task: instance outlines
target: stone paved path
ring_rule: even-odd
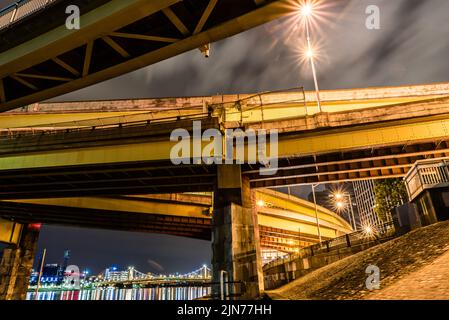
[[[341,260],[314,271],[276,290],[268,291],[267,295],[274,294],[279,299],[306,300],[351,300],[374,299],[449,299],[449,221],[447,221],[415,230],[403,236]],[[374,265],[379,267],[381,274],[381,290],[369,291],[364,284],[367,278],[366,269],[368,265]]]
[[[365,299],[388,300],[427,300],[440,299],[449,300],[449,252],[447,252],[428,265],[406,276],[390,286],[375,292],[366,296]]]

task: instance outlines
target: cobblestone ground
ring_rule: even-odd
[[[287,285],[268,293],[273,293],[277,298],[292,299],[336,300],[343,299],[449,299],[449,222],[443,222],[413,231],[401,237],[346,258],[315,271]],[[366,287],[365,282],[368,275],[364,272],[369,265],[375,265],[379,267],[381,275],[380,290],[369,291]]]
[[[365,299],[385,300],[389,300],[393,299],[398,300],[427,300],[440,299],[449,300],[449,252],[447,252],[428,265],[411,274],[408,275],[386,288],[375,292],[366,296]]]

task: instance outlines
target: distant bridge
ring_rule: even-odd
[[[95,287],[125,287],[142,286],[146,287],[161,286],[174,286],[178,287],[187,286],[210,286],[212,275],[212,270],[207,266],[205,265],[191,272],[184,274],[162,275],[158,275],[150,273],[143,273],[135,269],[131,270],[127,279],[108,280],[103,278],[98,278],[91,284]]]

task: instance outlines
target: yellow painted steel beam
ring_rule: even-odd
[[[262,190],[256,190],[256,199],[262,201],[264,205],[257,208],[258,213],[262,220],[261,221],[274,221],[277,219],[284,221],[277,226],[282,229],[298,232],[299,223],[305,230],[309,230],[311,225],[314,231],[310,234],[316,234],[316,221],[315,208],[314,204],[302,199],[271,190],[264,189]],[[326,229],[331,230],[335,233],[336,230],[340,234],[344,234],[351,231],[351,226],[341,217],[337,214],[325,208],[318,205],[317,208],[318,218],[321,226]],[[266,226],[274,227],[274,225],[268,225]],[[259,222],[262,226],[263,222]]]
[[[259,123],[262,121],[266,122],[283,120],[315,115],[319,112],[316,102],[309,102],[305,106],[303,102],[287,103],[289,102],[279,102],[256,108],[252,105],[242,112],[236,109],[232,106],[226,108],[226,122],[237,122],[241,121],[244,124]],[[362,110],[362,109],[383,107],[406,103],[424,101],[438,96],[428,96],[426,97],[407,97],[376,99],[370,99],[333,101],[323,102],[322,107],[323,112],[334,113],[340,112]]]
[[[97,197],[93,198],[89,197],[72,197],[68,198],[55,198],[28,200],[12,200],[8,202],[43,205],[58,206],[85,209],[92,209],[113,211],[128,212],[142,213],[146,214],[165,215],[196,218],[207,218],[209,214],[209,207],[204,205],[165,201],[149,200],[144,201],[135,199],[111,198],[103,198]],[[63,211],[60,215],[64,215]]]
[[[341,129],[336,129],[327,131],[293,135],[280,136],[278,146],[278,156],[282,158],[343,151],[371,147],[379,147],[393,145],[402,145],[422,141],[435,141],[449,136],[449,114],[445,115],[386,123],[381,123]],[[18,156],[5,156],[0,158],[0,166],[3,170],[65,166],[99,164],[109,164],[125,162],[142,161],[170,160],[170,154],[172,147],[177,143],[169,141],[169,136],[163,141],[152,141],[141,143],[122,145],[104,146],[74,149],[40,152],[25,154]],[[254,157],[245,152],[246,161],[255,161]],[[203,148],[209,143],[203,142]]]
[[[89,112],[87,108],[84,112],[54,113],[25,112],[11,113],[0,113],[0,128],[45,127],[54,127],[77,126],[77,122],[82,121],[78,126],[92,126],[107,123],[116,123],[121,120],[126,120],[115,118],[129,115],[134,117],[129,117],[129,121],[136,121],[150,115],[154,118],[167,118],[173,116],[185,116],[202,112],[203,105],[198,107],[180,107],[176,109],[172,109],[156,111],[139,111],[117,112],[112,111],[108,112]],[[326,112],[332,112],[353,111],[362,109],[393,105],[401,103],[422,101],[424,98],[411,97],[406,98],[370,99],[347,101],[338,101],[328,102],[324,105],[328,107]],[[304,105],[300,103],[277,103],[263,106],[263,121],[275,121],[287,118],[295,118],[307,115],[306,114]],[[237,122],[242,118],[244,123],[252,123],[262,121],[262,112],[260,108],[244,111],[242,114],[234,108],[228,107],[226,111],[226,122]],[[313,110],[308,113],[309,116],[313,114]],[[98,104],[108,103],[99,101]],[[426,97],[426,100],[431,98]]]
[[[300,231],[303,236],[318,235],[318,230],[317,225],[311,225],[300,222],[292,222],[292,221],[259,214],[258,217],[259,225],[262,226],[277,228],[290,231],[293,231],[297,233],[297,235]],[[322,237],[329,238],[334,238],[338,236],[336,230],[331,228],[327,227],[320,226],[320,232]],[[346,233],[350,233],[349,229]],[[344,234],[343,232],[339,235]]]
[[[140,111],[130,111],[88,112],[93,105],[89,102],[83,112],[61,112],[41,113],[37,111],[9,113],[0,113],[0,129],[6,129],[30,127],[70,127],[93,126],[151,119],[158,119],[198,114],[203,112],[204,105],[185,107],[181,105],[176,108],[171,108],[149,111],[144,110]],[[262,120],[268,122],[299,118],[306,116],[306,107],[308,117],[316,113],[301,102],[291,103],[280,102],[257,107],[249,106],[241,112],[234,107],[225,107],[226,113],[223,120],[228,123],[240,121],[244,124],[260,123]],[[424,103],[431,100],[435,96],[424,97],[407,97],[376,99],[366,99],[347,101],[330,101],[323,104],[326,112],[332,113],[361,110],[369,108],[376,108],[408,103]],[[98,101],[97,105],[107,105],[109,101]],[[66,103],[69,109],[75,103]],[[142,105],[153,102],[143,100]],[[79,102],[79,105],[86,105],[86,102]],[[218,108],[217,116],[220,112]]]
[[[133,111],[145,109],[149,106],[155,106],[165,108],[183,109],[186,105],[203,107],[204,103],[217,106],[224,105],[228,107],[235,105],[236,101],[241,101],[240,105],[251,107],[261,105],[268,107],[278,104],[293,103],[296,107],[301,108],[301,102],[307,106],[316,104],[316,95],[314,91],[303,91],[299,89],[281,92],[277,91],[248,94],[231,94],[211,96],[159,98],[123,100],[110,100],[96,101],[39,103],[39,108],[52,113],[64,112],[68,111],[73,112],[118,111]],[[449,96],[449,83],[426,84],[406,86],[375,87],[351,89],[327,90],[321,90],[321,100],[325,106],[340,105],[347,102],[351,108],[355,108],[354,103],[361,103],[363,108],[372,102],[377,106],[410,101],[419,101],[426,99]],[[153,36],[148,36],[120,33],[114,33],[109,36],[140,38],[144,37],[149,41],[156,41]],[[59,64],[72,73],[74,69],[59,58],[54,58],[55,62]],[[170,42],[175,42],[181,39],[162,38],[157,41],[166,40]],[[327,112],[339,111],[331,108]],[[127,106],[131,106],[130,110],[126,110]]]
[[[170,161],[170,155],[172,148],[178,143],[169,141],[169,135],[165,141],[154,141],[142,143],[83,148],[53,151],[37,152],[15,156],[10,156],[0,157],[0,170],[53,167],[80,165],[103,164],[108,164],[139,161]],[[208,143],[203,141],[202,146],[203,150]],[[191,146],[191,154],[193,154],[193,147]]]
[[[283,158],[347,151],[359,149],[398,145],[404,145],[424,141],[436,141],[449,137],[449,114],[446,115],[391,122],[364,125],[347,128],[292,135],[279,136],[278,145],[278,157]],[[255,161],[254,157],[249,157],[245,152],[246,160]],[[269,155],[270,143],[267,143],[267,152]]]
[[[150,112],[146,111],[110,112],[93,112],[71,113],[53,113],[49,114],[41,113],[22,113],[18,114],[0,113],[0,129],[29,128],[74,128],[79,127],[102,126],[112,124],[131,122],[172,118],[179,116],[184,116],[197,114],[202,112],[202,110],[187,108],[183,110],[166,110]]]
[[[84,45],[89,42],[116,31],[125,26],[179,2],[181,0],[132,0],[128,1],[112,0],[106,4],[85,14],[81,18],[84,26],[79,31],[67,30],[66,26],[61,26],[12,49],[0,54],[0,78],[24,70],[44,61],[57,57],[65,52]],[[70,92],[141,68],[199,47],[209,43],[218,41],[288,14],[293,9],[289,5],[292,0],[279,0],[267,4],[239,17],[174,43],[140,56],[88,75],[85,67],[83,77],[70,82],[47,89],[1,104],[0,109],[4,111],[9,110]]]
[[[91,209],[124,212],[185,217],[194,218],[211,219],[210,210],[210,205],[204,203],[204,195],[200,198],[196,195],[182,194],[154,196],[154,195],[135,197],[112,198],[90,197],[52,198],[42,199],[1,201],[7,202],[42,205],[87,209]],[[313,204],[301,199],[270,190],[256,190],[256,200],[262,200],[267,204],[267,208],[258,208],[259,225],[270,228],[290,231],[295,233],[300,231],[304,238],[311,236],[317,236],[316,218],[311,219],[315,214]],[[318,213],[320,224],[320,229],[323,237],[332,238],[352,231],[347,222],[336,214],[318,205]],[[278,208],[275,214],[269,209],[274,207]],[[62,210],[61,216],[65,215]],[[289,236],[284,234],[284,238]]]
[[[144,0],[111,0],[105,4],[81,16],[82,24],[80,30],[69,30],[63,25],[33,39],[4,52],[0,53],[0,79],[15,72],[29,68],[50,58],[55,57],[69,50],[85,45],[87,41],[97,39],[99,34],[106,34],[113,30],[116,30],[138,20],[161,10],[180,1],[181,0],[154,0],[150,1]]]
[[[20,236],[22,231],[23,225],[22,225],[18,223],[6,220],[0,219],[0,243],[13,244],[18,244],[20,240]]]

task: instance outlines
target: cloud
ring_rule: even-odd
[[[163,266],[157,262],[153,260],[149,259],[147,261],[152,270],[157,273],[163,273],[165,270]]]
[[[446,60],[449,55],[449,26],[446,14],[449,10],[449,0],[341,0],[331,2],[337,4],[328,7],[327,18],[318,31],[313,30],[311,37],[322,45],[322,58],[317,65],[320,87],[324,89],[393,85],[449,81],[449,65]],[[211,58],[205,59],[197,49],[169,59],[132,73],[65,96],[58,99],[99,99],[207,95],[264,91],[303,86],[311,90],[313,86],[308,66],[298,64],[298,47],[304,43],[304,34],[285,32],[291,27],[287,19],[281,19],[213,44]],[[379,5],[381,12],[381,30],[369,30],[365,28],[366,7],[372,4]]]

